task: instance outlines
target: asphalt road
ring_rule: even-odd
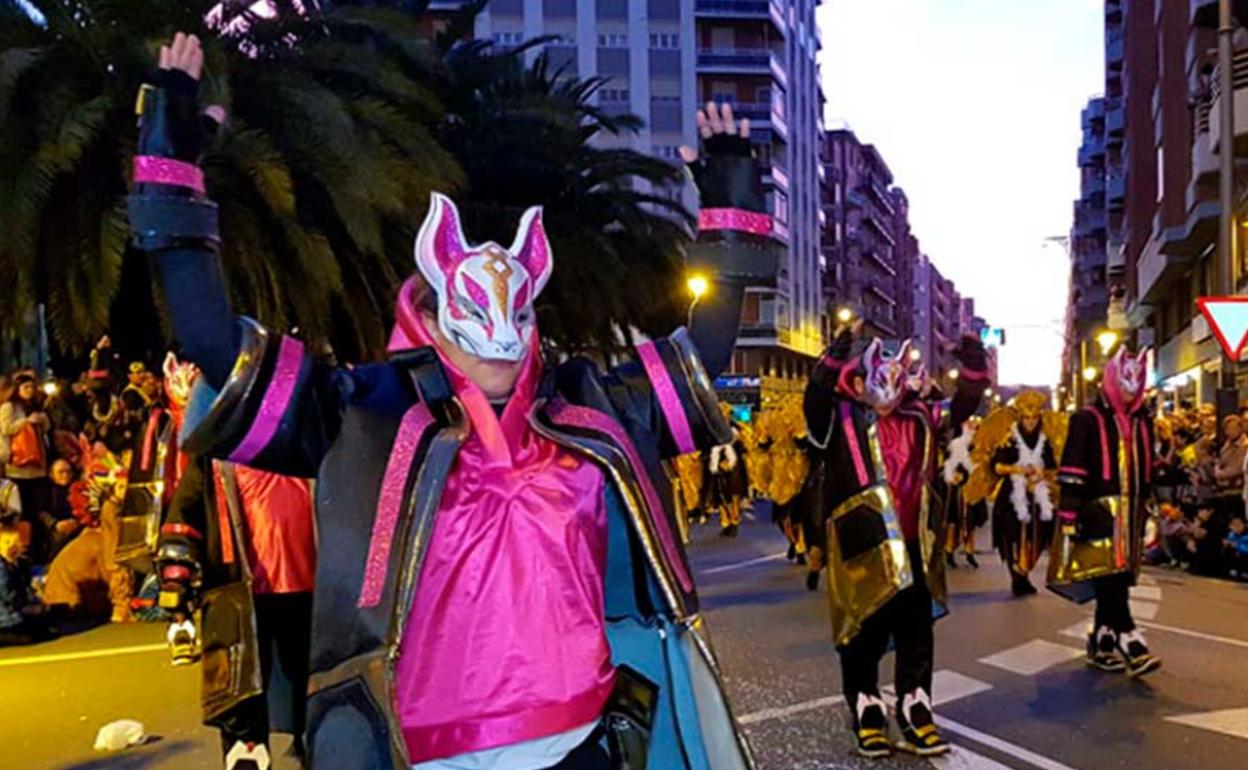
[[[734,707],[749,732],[763,770],[869,767],[959,770],[1115,770],[1232,770],[1248,764],[1248,587],[1161,570],[1148,572],[1134,596],[1138,616],[1166,667],[1142,683],[1084,668],[1080,635],[1091,612],[1044,593],[1022,601],[1010,598],[1004,572],[994,557],[983,555],[978,573],[962,568],[951,574],[952,615],[937,625],[936,710],[957,750],[948,758],[932,761],[903,758],[869,764],[850,755],[845,706],[839,702],[839,667],[829,640],[825,594],[805,591],[802,570],[783,561],[783,540],[773,528],[748,520],[739,539],[717,538],[713,525],[696,528],[692,551],[711,634],[726,675]],[[35,647],[0,649],[0,770],[216,770],[219,766],[216,734],[198,725],[198,670],[170,666],[159,626],[109,626]],[[91,750],[98,727],[121,717],[141,720],[152,737],[146,745],[110,755]],[[287,770],[294,764],[279,755],[275,768]],[[885,659],[884,681],[891,681],[891,659]]]

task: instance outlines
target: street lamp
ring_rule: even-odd
[[[1092,366],[1088,366],[1083,369],[1082,374],[1083,380],[1088,383],[1095,381],[1097,374],[1097,369]]]
[[[985,389],[984,394],[985,397],[992,397],[993,395],[993,389],[989,387]]]
[[[1103,355],[1108,356],[1110,352],[1119,341],[1119,335],[1116,331],[1110,330],[1105,330],[1097,333],[1096,340],[1102,351]]]
[[[689,276],[686,282],[686,286],[693,299],[689,307],[687,315],[687,325],[692,327],[692,315],[699,301],[709,290],[709,280],[703,275],[696,273]]]
[[[959,370],[955,368],[951,368],[948,372],[948,378],[951,380],[956,380],[959,378],[960,374]]]
[[[911,362],[916,362],[921,359],[922,355],[921,351],[917,349],[911,349],[909,353],[909,358]]]

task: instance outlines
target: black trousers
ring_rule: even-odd
[[[266,693],[240,703],[222,722],[221,733],[223,749],[227,753],[236,741],[268,743],[270,725],[267,697],[274,666],[273,649],[277,650],[277,662],[291,687],[289,708],[293,718],[296,752],[302,753],[302,737],[305,729],[312,605],[312,592],[281,594],[255,594],[255,606],[262,675]]]
[[[1131,613],[1129,603],[1129,590],[1133,582],[1133,576],[1129,573],[1123,573],[1093,580],[1096,601],[1095,618],[1094,622],[1097,629],[1107,627],[1118,633],[1128,633],[1136,629]]]
[[[925,577],[919,541],[907,541],[907,547],[914,577],[913,585],[899,593],[866,621],[859,632],[848,645],[838,648],[842,670],[843,692],[852,708],[859,694],[878,694],[879,663],[887,651],[890,639],[894,641],[896,654],[895,687],[899,698],[920,688],[931,694],[934,646],[932,598]]]

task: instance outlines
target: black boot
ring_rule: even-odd
[[[957,568],[957,564],[953,553],[946,553],[946,563],[949,568]]]
[[[808,590],[812,592],[818,589],[820,577],[820,571],[816,570],[813,570],[808,572],[806,579],[806,586]]]
[[[974,569],[979,569],[979,563],[978,563],[974,553],[968,552],[966,555],[967,563]]]
[[[1132,677],[1139,677],[1157,670],[1161,667],[1161,660],[1150,653],[1141,633],[1137,629],[1133,631],[1119,635],[1117,641],[1118,650],[1124,660],[1128,674]]]
[[[795,544],[791,543],[788,548],[786,555],[786,560],[790,561],[794,561],[798,556]]]
[[[1035,588],[1026,576],[1021,576],[1016,574],[1012,574],[1012,592],[1015,597],[1021,597],[1031,595],[1037,592]]]

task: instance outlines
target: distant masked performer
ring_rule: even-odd
[[[937,729],[932,711],[933,619],[945,613],[944,526],[940,503],[930,489],[936,473],[937,426],[930,405],[907,395],[908,341],[895,356],[887,355],[879,338],[854,356],[852,330],[842,329],[815,369],[806,390],[804,409],[811,441],[823,452],[821,498],[826,517],[828,582],[833,638],[841,658],[843,685],[859,754],[879,758],[891,754],[885,704],[878,685],[878,666],[892,640],[896,650],[896,718],[902,737],[900,748],[926,757],[947,752],[949,747]],[[964,371],[951,404],[952,419],[959,424],[975,411],[990,379],[987,355],[979,340],[966,336],[955,353]]]
[[[1029,577],[1042,552],[1047,549],[1053,534],[1057,496],[1056,476],[1057,462],[1065,432],[1065,417],[1046,409],[1048,398],[1038,391],[1025,391],[1014,398],[1012,403],[992,411],[976,431],[972,456],[978,464],[967,497],[978,502],[984,489],[993,500],[993,541],[1010,573],[1012,593],[1019,597],[1037,593]]]
[[[975,548],[976,530],[987,522],[987,504],[982,500],[972,504],[967,501],[964,490],[977,466],[971,456],[971,448],[978,422],[976,418],[971,418],[964,422],[959,433],[949,442],[941,471],[947,520],[945,550],[947,567],[957,567],[956,555],[960,550],[970,567],[978,569]]]
[[[753,761],[726,703],[698,610],[696,587],[673,520],[673,495],[661,462],[732,440],[710,383],[730,360],[745,286],[774,280],[781,244],[774,238],[747,130],[717,109],[699,116],[704,152],[689,165],[702,200],[697,241],[689,245],[689,264],[713,276],[717,286],[693,311],[693,329],[639,344],[634,359],[607,371],[580,357],[557,363],[543,355],[534,303],[552,275],[554,255],[540,206],[522,212],[512,244],[470,242],[452,199],[435,193],[414,243],[415,274],[400,290],[387,361],[343,369],[314,357],[300,341],[233,315],[219,265],[216,205],[205,195],[196,136],[195,50],[179,37],[155,91],[145,95],[130,214],[137,245],[153,256],[184,351],[203,371],[185,429],[186,451],[288,476],[316,478],[315,522],[318,538],[306,723],[307,763],[315,770],[573,769],[747,770]]]
[[[1058,474],[1061,490],[1058,517],[1061,525],[1050,556],[1049,587],[1075,602],[1096,601],[1095,623],[1087,641],[1087,664],[1104,671],[1125,671],[1137,677],[1159,669],[1161,662],[1150,651],[1130,612],[1129,591],[1140,569],[1146,511],[1144,506],[1153,484],[1153,419],[1144,405],[1149,348],[1132,355],[1122,346],[1105,366],[1098,399],[1072,416]]]

